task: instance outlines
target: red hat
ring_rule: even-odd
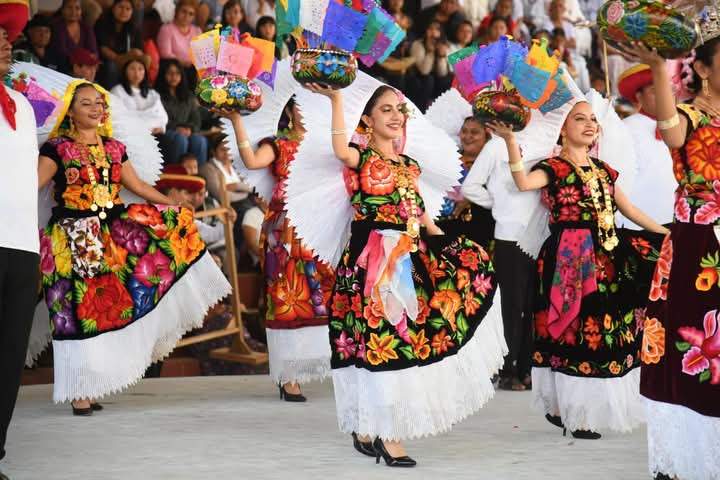
[[[189,175],[184,167],[180,165],[169,165],[164,168],[160,178],[155,185],[158,190],[165,191],[171,189],[186,190],[191,193],[196,193],[205,187],[206,182],[202,177]]]
[[[28,0],[0,0],[0,26],[6,30],[9,42],[14,42],[22,31],[27,23],[29,18],[29,7]]]
[[[69,58],[71,65],[83,65],[94,66],[99,64],[100,62],[97,55],[90,51],[84,48],[80,47],[73,50]]]
[[[637,92],[646,86],[651,85],[653,81],[652,77],[652,73],[649,66],[645,64],[638,64],[624,71],[618,78],[618,91],[622,97],[632,102],[637,102]]]

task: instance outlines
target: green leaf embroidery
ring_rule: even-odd
[[[388,196],[370,196],[365,198],[364,202],[373,205],[382,205],[386,204],[391,203],[392,199]]]
[[[412,347],[408,345],[406,345],[398,349],[404,355],[406,359],[411,360],[413,360],[415,357]]]
[[[354,317],[352,313],[346,313],[344,321],[345,325],[348,329],[352,328],[355,322],[355,321]]]
[[[93,333],[97,332],[97,325],[95,320],[93,319],[82,319],[80,323],[81,323],[81,327],[84,333]]]
[[[75,280],[74,285],[74,297],[75,303],[79,304],[82,303],[84,296],[87,291],[87,284],[80,280]]]
[[[445,326],[445,320],[441,318],[433,318],[429,320],[430,325],[434,328],[434,329],[439,330]]]
[[[342,330],[343,328],[343,324],[340,322],[336,320],[334,320],[330,322],[330,326],[335,330]]]
[[[709,369],[706,369],[701,373],[699,377],[699,381],[702,383],[705,382],[711,378],[711,373]]]
[[[121,313],[120,318],[124,319],[128,319],[132,318],[133,312],[133,307],[128,307]]]
[[[688,351],[691,347],[690,343],[686,342],[675,341],[677,342],[675,344],[677,349],[681,352],[685,352]]]

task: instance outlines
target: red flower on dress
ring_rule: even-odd
[[[336,292],[333,297],[332,306],[331,305],[333,317],[338,318],[344,318],[346,314],[350,311],[350,300],[347,294],[341,294]]]
[[[346,166],[343,170],[343,178],[347,193],[350,197],[359,190],[360,186],[358,173]]]
[[[560,203],[564,205],[572,205],[578,202],[581,198],[580,192],[577,187],[573,185],[561,187],[560,186],[557,196]]]
[[[417,296],[418,310],[418,314],[415,321],[415,325],[424,325],[428,316],[429,316],[431,310],[426,299],[421,296]]]
[[[549,163],[558,179],[564,179],[570,174],[571,170],[570,166],[565,161],[558,159],[550,160]]]
[[[106,152],[111,158],[112,162],[116,164],[120,164],[125,153],[126,149],[124,145],[120,142],[113,139],[109,139],[104,142],[103,146]]]
[[[151,226],[163,223],[163,219],[159,211],[154,205],[144,204],[131,204],[128,209],[127,212],[130,219],[144,226]]]
[[[132,320],[132,312],[133,302],[131,297],[115,274],[111,273],[86,279],[87,290],[77,310],[79,320],[94,321],[98,331],[106,331],[124,326]]]
[[[602,338],[599,327],[597,322],[594,318],[588,317],[585,322],[585,326],[583,330],[585,339],[588,343],[588,347],[592,350],[597,350],[601,344]]]
[[[354,294],[351,300],[351,310],[355,316],[357,318],[361,318],[363,309],[362,304],[361,295],[359,294]]]
[[[361,169],[360,174],[360,185],[363,191],[371,195],[386,195],[392,193],[395,188],[395,181],[393,173],[391,169],[385,161],[378,157],[373,155],[366,160]]]
[[[546,310],[542,310],[535,314],[535,331],[536,335],[540,338],[549,338],[549,332],[547,323],[548,319],[548,314]]]
[[[715,180],[713,183],[713,190],[710,192],[704,192],[697,195],[705,202],[695,213],[694,221],[698,224],[708,225],[714,223],[720,216],[720,180]]]
[[[704,332],[694,327],[682,327],[678,329],[678,334],[692,346],[685,354],[682,360],[683,372],[693,376],[704,372],[709,369],[710,373],[710,383],[714,385],[720,385],[720,322],[718,310],[711,310],[706,313],[703,322]]]
[[[660,256],[657,262],[651,285],[649,296],[649,301],[656,301],[660,299],[666,300],[669,276],[672,264],[673,250],[672,239],[668,235],[664,240],[661,249]]]
[[[463,249],[460,253],[459,257],[462,265],[468,268],[473,271],[477,271],[479,264],[480,260],[478,255],[476,251],[468,249]]]
[[[377,329],[384,318],[384,312],[381,305],[375,302],[371,299],[369,299],[369,303],[364,307],[363,312],[363,316],[366,320],[369,328]]]
[[[431,344],[431,346],[435,353],[438,354],[444,353],[448,351],[448,349],[454,347],[455,345],[452,341],[451,337],[447,333],[446,329],[442,327],[441,331],[434,335]]]
[[[71,185],[77,182],[77,181],[80,176],[78,169],[74,167],[69,167],[71,168],[66,169],[65,173],[66,179],[66,184]]]
[[[579,221],[581,211],[579,205],[565,205],[560,208],[558,218],[559,221]]]

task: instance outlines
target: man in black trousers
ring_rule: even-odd
[[[37,173],[38,151],[35,119],[31,106],[22,95],[6,87],[0,81],[0,144],[2,148],[0,155],[0,216],[2,223],[0,230],[0,459],[4,458],[7,432],[16,402],[39,286],[39,246],[37,200]],[[9,72],[11,61],[11,42],[18,36],[28,19],[28,0],[12,0],[0,3],[0,79]],[[0,473],[0,480],[6,480],[6,476]]]

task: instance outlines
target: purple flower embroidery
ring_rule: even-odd
[[[336,346],[336,350],[343,360],[344,359],[350,358],[355,355],[357,348],[353,339],[348,337],[345,331],[342,331],[340,337],[334,340]]]
[[[112,222],[111,229],[111,235],[114,242],[123,247],[131,254],[136,255],[141,255],[147,248],[149,240],[149,236],[142,226],[134,222],[125,220],[116,219]]]
[[[77,324],[76,326],[71,300],[65,297],[70,293],[71,287],[71,282],[66,279],[61,279],[46,291],[46,303],[51,314],[55,332],[61,335],[72,335],[77,333]]]

